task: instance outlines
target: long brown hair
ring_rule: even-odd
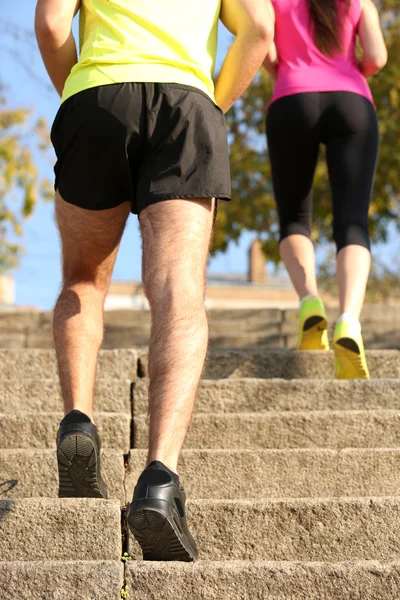
[[[340,22],[338,6],[339,1],[349,6],[352,0],[307,0],[308,2],[311,18],[315,28],[315,42],[317,47],[324,55],[331,56],[342,51],[341,35],[342,29],[342,23]]]

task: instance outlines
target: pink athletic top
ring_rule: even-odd
[[[345,91],[359,94],[374,102],[368,83],[357,67],[355,51],[356,35],[362,12],[360,0],[351,0],[349,7],[345,2],[338,1],[339,18],[343,24],[342,33],[343,52],[330,58],[320,52],[314,41],[313,26],[310,15],[307,0],[272,0],[275,11],[276,21],[275,41],[279,59],[278,76],[273,96],[271,102],[288,95],[306,92],[316,92]]]

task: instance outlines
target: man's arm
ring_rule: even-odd
[[[234,34],[236,38],[226,57],[217,80],[215,88],[215,96],[216,102],[225,113],[247,88],[262,64],[273,40],[274,30],[274,24],[269,0],[222,0],[222,5],[220,18],[229,31]]]
[[[372,76],[382,69],[386,64],[388,56],[386,46],[381,28],[378,10],[371,0],[361,0],[362,13],[359,25],[358,32],[363,52],[363,57],[360,64],[360,69],[366,77]]]
[[[67,78],[77,61],[77,51],[75,41],[72,32],[72,22],[75,15],[78,11],[80,7],[80,0],[38,0],[36,8],[35,19],[35,31],[40,51],[46,68],[51,80],[59,94],[61,95]]]

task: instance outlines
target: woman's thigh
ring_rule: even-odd
[[[319,125],[320,109],[319,94],[311,93],[305,93],[286,97],[274,102],[269,109],[267,117],[267,134],[268,150],[271,166],[274,193],[282,225],[298,222],[309,228],[311,222],[312,200],[312,187],[319,150]]]
[[[324,114],[325,123],[324,128],[325,141],[327,150],[326,156],[332,193],[334,224],[334,236],[337,237],[338,232],[351,229],[361,236],[360,241],[361,245],[368,245],[368,212],[371,199],[379,147],[379,132],[376,112],[370,101],[359,95],[345,92],[341,92],[332,97],[332,103]],[[348,243],[358,243],[355,238]]]

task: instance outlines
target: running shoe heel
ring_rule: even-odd
[[[128,518],[128,525],[135,538],[141,547],[143,554],[143,559],[153,561],[175,561],[192,562],[196,560],[197,556],[193,551],[188,544],[183,542],[184,538],[184,534],[179,519],[172,514],[168,518],[165,512],[168,508],[168,503],[159,500],[153,501],[148,500],[144,503],[135,503],[134,510],[130,511]],[[164,505],[160,511],[159,505],[160,501]]]
[[[298,348],[300,350],[325,350],[329,349],[329,346],[327,328],[328,324],[326,318],[319,316],[313,316],[305,320]]]
[[[187,526],[185,510],[186,496],[177,476],[159,461],[153,461],[142,473],[135,488],[133,499],[130,505],[127,517],[127,523],[135,538],[141,547],[144,560],[159,561],[175,561],[192,562],[196,560],[198,555],[197,545]]]
[[[298,331],[297,350],[329,350],[328,330],[327,332],[328,323],[325,308],[322,299],[317,296],[306,296],[301,303],[298,316]]]
[[[98,470],[98,460],[96,448],[94,442],[88,437],[83,434],[76,433],[65,436],[58,445],[57,450],[57,456],[59,479],[59,498],[76,498],[80,497],[95,498],[106,498],[108,494],[104,490],[104,483],[99,481]]]
[[[358,327],[343,321],[338,323],[335,329],[334,340],[335,366],[335,375],[336,379],[369,379],[370,377],[361,333]]]

